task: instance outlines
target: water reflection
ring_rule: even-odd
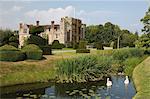
[[[133,85],[132,80],[126,87],[124,83],[125,77],[123,76],[113,76],[111,77],[113,84],[111,87],[106,87],[106,81],[92,82],[84,83],[80,83],[62,84],[50,84],[47,86],[40,87],[40,88],[36,86],[31,89],[30,90],[28,86],[24,86],[28,88],[28,89],[29,90],[23,89],[25,90],[17,90],[17,88],[15,92],[14,89],[13,92],[7,91],[6,88],[1,88],[1,90],[5,90],[5,92],[1,94],[1,97],[4,98],[14,98],[18,97],[20,98],[22,97],[27,98],[25,97],[31,98],[52,99],[73,99],[71,98],[80,99],[86,98],[95,99],[132,99],[132,98],[135,94],[135,89]],[[43,84],[46,85],[48,84]],[[11,88],[13,89],[13,87]],[[11,89],[10,87],[9,89]]]

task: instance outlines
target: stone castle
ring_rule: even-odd
[[[40,33],[39,35],[42,37],[47,39],[48,40],[48,44],[53,44],[51,43],[55,40],[57,40],[61,43],[67,46],[69,46],[73,43],[76,43],[85,38],[85,31],[86,25],[81,23],[83,22],[79,19],[74,18],[70,17],[63,17],[62,19],[61,17],[60,24],[55,24],[53,20],[50,25],[40,25],[38,20],[37,22],[36,20],[36,25],[30,25],[26,24],[20,23],[19,32],[19,47],[20,47],[24,46],[25,40],[29,37],[30,37],[31,34],[29,33],[30,29],[31,26],[40,26],[44,28],[44,32]]]

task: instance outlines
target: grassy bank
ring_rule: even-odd
[[[74,66],[78,66],[78,58],[80,63],[84,63],[82,64],[79,65],[86,65],[85,67],[89,65],[85,64],[85,63],[89,63],[87,62],[80,62],[80,60],[78,57],[84,56],[87,57],[84,55],[93,55],[104,56],[107,58],[105,59],[110,58],[111,60],[113,65],[111,69],[116,71],[119,68],[114,66],[120,66],[120,63],[117,64],[113,58],[111,58],[115,50],[97,50],[93,49],[92,51],[91,49],[91,53],[83,53],[77,54],[74,52],[68,52],[56,53],[53,55],[45,55],[43,60],[36,60],[38,61],[29,60],[14,62],[0,62],[0,86],[6,86],[20,84],[28,83],[43,82],[47,82],[50,80],[54,81],[55,78],[57,74],[56,73],[56,63],[63,59],[64,60],[71,58],[77,57],[76,60],[77,64],[77,65]],[[100,62],[98,63],[96,62],[95,68],[93,69],[91,65],[91,67],[87,67],[87,70],[91,70],[91,69],[96,70],[91,72],[97,72],[97,70],[101,69],[101,65],[104,65],[104,67],[107,67],[108,65],[105,66],[106,63],[107,63],[107,59],[106,62],[103,62],[101,62],[105,60],[100,60]],[[82,73],[85,74],[90,74],[88,73],[90,72],[86,71]],[[119,59],[120,59],[120,57],[124,57],[124,54],[121,54],[120,55]],[[129,58],[131,57],[135,55],[130,55],[128,56]],[[63,66],[65,67],[66,65],[61,65],[60,63],[60,67]],[[74,60],[71,60],[71,64],[73,62],[74,64]],[[122,60],[118,60],[119,62],[122,61]],[[82,75],[81,73],[82,77],[85,77]],[[122,51],[119,52],[120,54],[120,52],[122,53]],[[100,75],[102,73],[101,71]],[[79,66],[82,67],[84,66]],[[117,54],[118,55],[118,51]],[[135,57],[137,57],[136,55]],[[127,58],[126,56],[125,58]],[[84,59],[82,60],[84,61]],[[67,67],[69,68],[71,67]],[[65,68],[64,70],[66,70]],[[78,75],[77,73],[76,75]],[[134,59],[133,60],[134,62]],[[115,68],[117,69],[114,69]]]
[[[54,67],[55,62],[60,60],[62,59],[75,57],[84,55],[88,55],[86,54],[77,54],[74,52],[65,52],[61,53],[57,53],[54,55],[45,55],[43,60],[29,60],[14,62],[8,62],[0,61],[0,86],[7,86],[19,84],[29,83],[42,82],[46,82],[50,80],[53,80],[54,82],[55,74],[55,65]],[[91,54],[95,54],[98,52],[95,50],[90,53]]]
[[[134,98],[135,99],[149,99],[150,97],[150,57],[149,57],[146,59],[135,68],[133,72],[133,81],[134,81],[137,92],[137,93]]]

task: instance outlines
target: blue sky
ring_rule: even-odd
[[[103,24],[109,21],[120,26],[123,29],[128,29],[133,32],[137,31],[141,32],[140,31],[143,26],[140,20],[145,14],[145,13],[150,5],[149,6],[150,2],[149,0],[71,0],[48,0],[50,1],[36,0],[24,0],[20,1],[14,0],[15,1],[10,0],[12,1],[0,1],[0,28],[4,28],[17,29],[20,22],[31,24],[35,24],[35,20],[40,20],[40,24],[50,24],[50,21],[55,20],[56,23],[59,23],[61,17],[66,16],[70,16],[82,19],[85,24],[90,25],[99,24]]]

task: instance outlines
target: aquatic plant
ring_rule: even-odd
[[[57,81],[62,83],[65,82],[80,82],[93,81],[97,80],[102,79],[102,77],[108,73],[107,71],[109,71],[111,67],[111,60],[110,58],[105,56],[89,55],[86,55],[82,56],[74,58],[68,59],[64,59],[56,63],[56,67],[57,67],[56,71],[57,77]]]

